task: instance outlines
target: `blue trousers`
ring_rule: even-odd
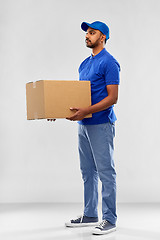
[[[82,176],[84,183],[84,215],[91,217],[98,217],[98,213],[97,209],[98,205],[98,178],[102,183],[102,218],[108,220],[111,224],[115,224],[117,219],[116,210],[116,175],[113,156],[114,148],[114,144],[113,142],[115,134],[115,125],[109,122],[104,124],[92,125],[79,125],[78,129],[79,145],[79,149],[80,165]]]

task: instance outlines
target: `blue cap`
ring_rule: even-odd
[[[84,31],[88,31],[86,30],[90,27],[97,30],[101,31],[105,36],[106,34],[106,40],[110,39],[109,38],[109,30],[108,26],[104,23],[99,21],[96,21],[92,23],[82,22],[81,27],[81,29]]]

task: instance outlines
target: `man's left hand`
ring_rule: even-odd
[[[88,113],[86,108],[70,108],[70,110],[75,112],[75,114],[73,116],[65,118],[68,120],[75,121],[79,121],[83,119],[84,119],[84,118]]]

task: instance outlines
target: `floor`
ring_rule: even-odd
[[[93,240],[97,239],[120,240],[160,240],[160,204],[118,204],[117,207],[118,218],[117,227],[117,231],[103,236],[92,235],[92,231],[93,227],[87,227],[72,229],[74,228],[65,228],[64,223],[70,219],[76,217],[82,213],[82,204],[67,204],[43,203],[33,204],[29,204],[0,204],[0,240],[63,240],[61,239],[68,240]],[[101,217],[101,213],[99,209],[99,213]]]

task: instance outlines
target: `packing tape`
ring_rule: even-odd
[[[33,88],[36,88],[36,82],[33,82]]]

